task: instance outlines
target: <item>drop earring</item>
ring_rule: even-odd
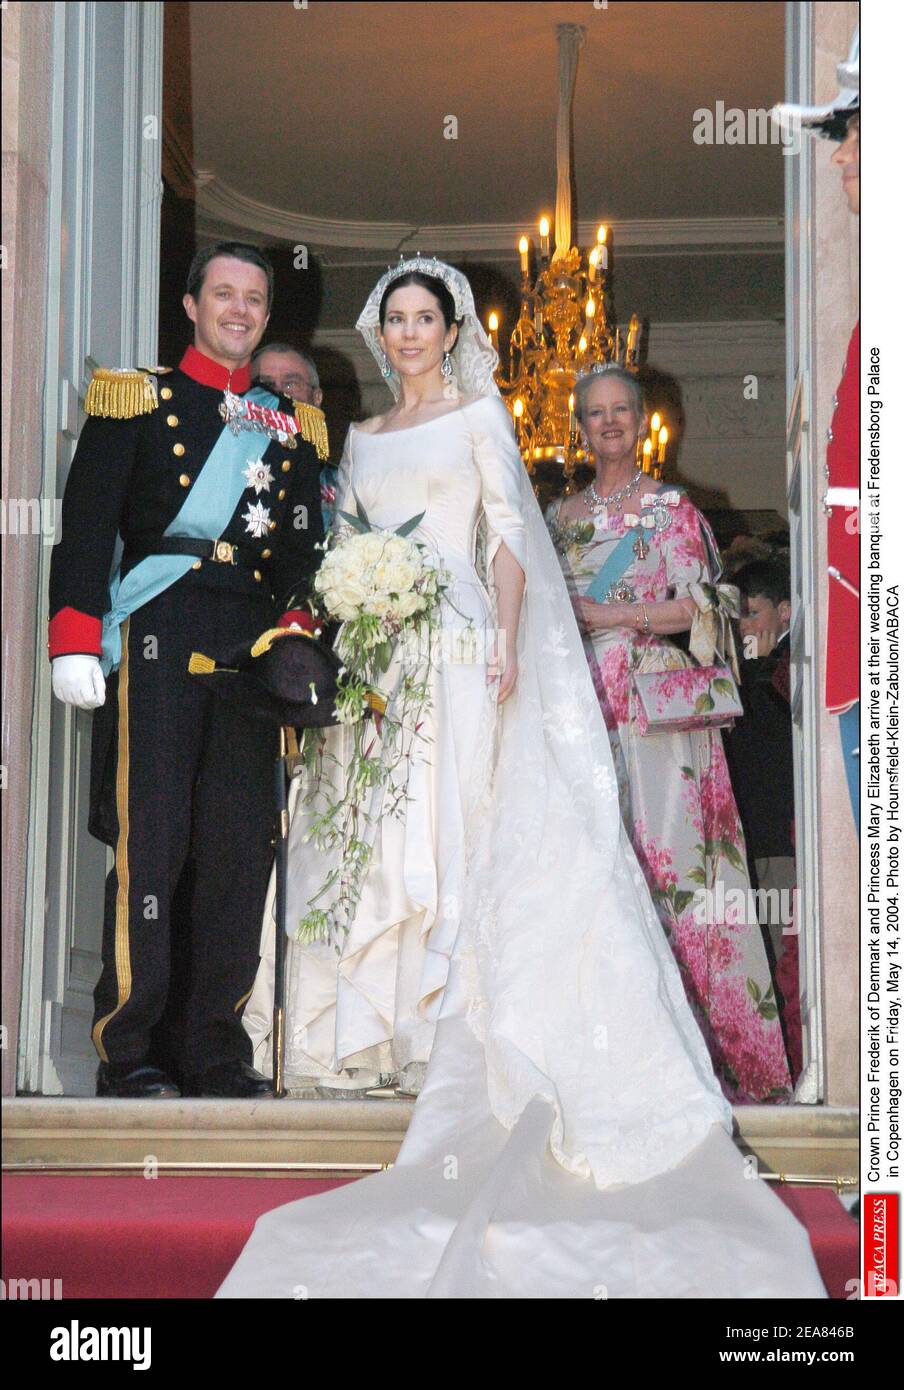
[[[385,350],[383,350],[381,354],[380,368],[382,376],[388,379],[392,372],[392,368]]]
[[[441,367],[441,374],[446,382],[451,381],[453,374],[453,368],[450,354],[447,350],[444,355]]]

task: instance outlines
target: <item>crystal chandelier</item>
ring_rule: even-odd
[[[614,323],[609,282],[610,232],[604,224],[598,227],[595,244],[583,251],[572,245],[571,172],[571,113],[578,54],[585,32],[582,25],[557,25],[559,48],[559,105],[557,129],[557,187],[555,221],[555,248],[551,255],[549,218],[540,218],[538,248],[524,235],[518,243],[521,275],[520,314],[509,339],[507,376],[501,362],[495,378],[513,418],[522,455],[529,473],[568,492],[574,488],[576,469],[593,462],[583,444],[574,411],[574,385],[579,374],[598,362],[616,362],[636,374],[641,364],[641,324],[634,314],[625,334]],[[657,480],[662,475],[669,435],[659,411],[651,417],[649,437],[638,443],[638,465]],[[488,333],[494,347],[499,348],[499,317],[494,311],[488,318]]]

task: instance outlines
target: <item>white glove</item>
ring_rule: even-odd
[[[105,702],[105,681],[98,658],[92,655],[76,654],[54,658],[52,662],[52,688],[56,697],[64,703],[86,710],[92,710]]]

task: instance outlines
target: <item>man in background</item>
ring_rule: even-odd
[[[256,382],[305,406],[322,417],[323,395],[316,366],[311,357],[287,343],[271,343],[257,349],[252,359],[252,376]],[[338,470],[325,461],[320,476],[321,506],[324,530],[328,530],[332,522]],[[328,457],[325,450],[320,456],[324,461]],[[323,438],[326,439],[325,419],[323,425]]]
[[[732,577],[741,594],[742,615],[740,625],[743,647],[740,690],[745,713],[725,738],[734,788],[747,843],[751,872],[759,888],[792,891],[796,882],[793,841],[794,806],[789,633],[791,618],[790,577],[787,565],[775,560],[751,562]],[[782,915],[773,913],[768,925],[776,959],[783,950]]]
[[[795,1083],[802,1068],[797,937],[794,793],[789,634],[792,615],[790,572],[786,561],[774,559],[751,561],[731,577],[741,593],[740,631],[743,641],[740,692],[745,712],[724,739],[734,791],[745,835],[751,881],[758,890],[759,918],[771,956],[792,1077]]]

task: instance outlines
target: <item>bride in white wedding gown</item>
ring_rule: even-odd
[[[731,1140],[732,1120],[622,822],[609,744],[561,570],[492,376],[497,358],[477,319],[467,279],[445,264],[414,257],[381,277],[357,323],[399,402],[387,415],[350,432],[337,489],[337,508],[354,512],[353,487],[373,526],[391,528],[424,511],[413,537],[432,548],[454,579],[443,627],[508,630],[507,658],[492,666],[442,659],[434,670],[425,738],[414,747],[405,819],[372,817],[373,857],[340,959],[329,944],[289,945],[287,989],[288,1083],[364,1084],[382,1073],[427,1074],[394,1168],[263,1216],[217,1297],[826,1297],[805,1230],[745,1163]],[[312,809],[295,786],[291,800],[289,934],[330,867],[306,835]],[[267,1066],[274,924],[268,907],[259,976],[245,1014],[258,1066]],[[336,726],[325,735],[340,774],[349,734]],[[382,685],[391,698],[398,670],[392,665]]]

